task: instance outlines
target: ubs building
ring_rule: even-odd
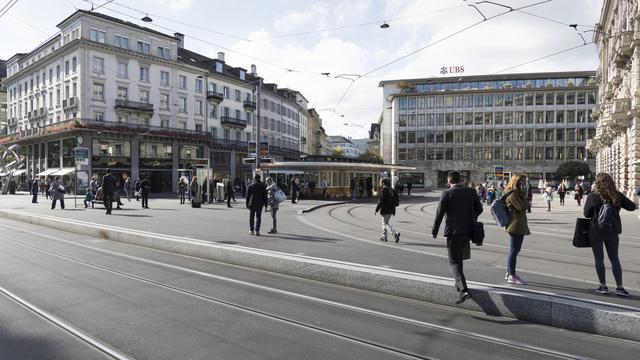
[[[570,160],[585,160],[595,171],[595,159],[585,148],[587,140],[594,137],[596,123],[591,117],[591,112],[597,101],[595,71],[535,73],[446,77],[381,81],[379,86],[383,88],[383,111],[380,121],[381,136],[380,147],[384,162],[415,167],[415,172],[398,174],[402,183],[422,184],[426,187],[445,187],[448,170],[462,171],[463,181],[477,183],[494,179],[495,174],[502,172],[506,180],[511,174],[521,172],[527,174],[535,187],[541,180],[557,183],[556,171],[559,165]]]

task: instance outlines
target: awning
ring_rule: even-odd
[[[48,176],[55,172],[59,171],[61,169],[55,168],[51,169],[48,169],[37,174],[35,175],[38,176]]]
[[[17,170],[13,172],[13,176],[14,176],[20,175],[26,172],[26,169],[21,169]]]
[[[62,176],[67,175],[74,172],[75,170],[75,168],[71,167],[69,168],[63,168],[49,175],[54,176]]]

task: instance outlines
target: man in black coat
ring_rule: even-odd
[[[149,209],[148,203],[149,199],[149,196],[151,188],[151,182],[148,176],[145,176],[143,180],[140,183],[141,194],[142,202],[142,208],[147,209]]]
[[[114,194],[116,190],[116,181],[115,177],[111,173],[111,171],[108,167],[106,170],[106,175],[104,175],[102,179],[103,197],[103,202],[106,209],[106,214],[111,214],[112,210],[112,203],[114,200]]]
[[[380,181],[381,190],[380,191],[380,197],[375,210],[376,215],[379,211],[382,216],[382,236],[379,241],[387,242],[387,235],[389,231],[394,237],[396,243],[399,243],[400,232],[397,232],[389,223],[391,216],[395,216],[396,208],[394,198],[398,194],[391,187],[391,183],[389,178],[382,178]]]
[[[253,235],[260,236],[260,229],[262,208],[266,206],[268,202],[267,190],[265,185],[261,180],[261,175],[256,174],[253,182],[247,189],[246,205],[250,212],[250,229],[249,234]],[[255,227],[254,224],[254,217],[255,219]]]
[[[30,190],[32,194],[32,203],[38,203],[37,199],[38,195],[39,186],[39,182],[37,178],[34,178],[32,182],[31,183]]]
[[[478,216],[482,213],[483,209],[475,190],[460,184],[460,173],[456,171],[451,171],[448,175],[448,181],[450,188],[442,193],[432,230],[433,239],[436,239],[442,219],[446,215],[445,227],[444,234],[447,239],[447,245],[449,261],[451,267],[455,278],[456,288],[459,293],[459,297],[455,304],[461,303],[472,297],[468,289],[463,271],[463,249],[468,246],[473,232],[473,228]]]

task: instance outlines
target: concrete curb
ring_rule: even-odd
[[[473,299],[459,305],[452,305],[457,295],[452,279],[409,272],[325,259],[255,249],[234,245],[220,244],[204,241],[102,225],[44,215],[12,210],[0,210],[0,217],[70,232],[142,246],[158,250],[258,269],[345,286],[444,305],[451,306],[563,328],[636,341],[640,341],[640,308],[611,304],[528,290],[519,290],[470,282]]]
[[[313,206],[309,208],[298,210],[297,214],[300,215],[307,213],[309,213],[320,208],[337,205],[340,205],[352,203],[353,202],[347,201],[344,201],[340,202],[332,202],[320,204]]]

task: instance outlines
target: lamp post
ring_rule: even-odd
[[[256,122],[256,139],[255,152],[256,156],[254,174],[260,169],[260,146],[261,124],[261,118],[260,114],[261,104],[261,96],[262,78],[258,77],[258,82],[256,86],[256,99],[257,103],[256,116],[257,117]]]

